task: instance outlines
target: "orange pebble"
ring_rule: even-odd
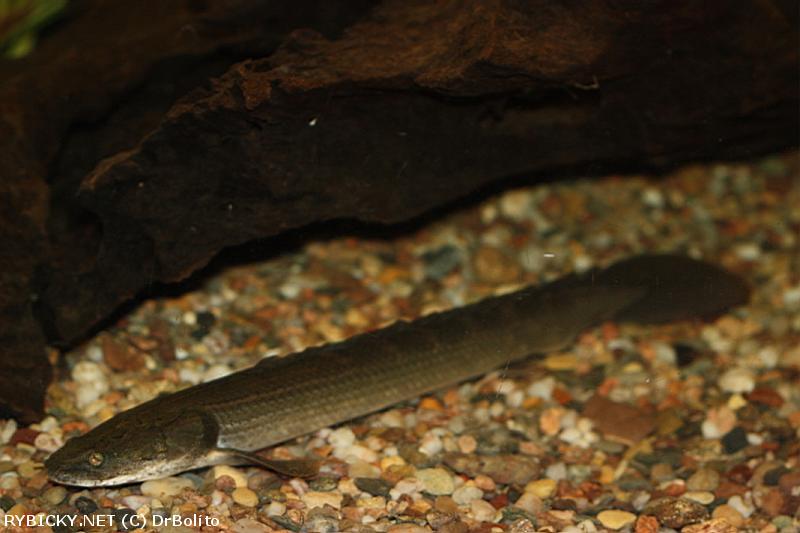
[[[421,409],[425,409],[437,411],[443,411],[443,407],[439,400],[434,397],[424,397],[420,402],[419,406]]]
[[[562,388],[558,387],[553,390],[552,395],[553,399],[562,405],[565,405],[572,401],[573,398],[570,392]]]
[[[598,395],[606,397],[610,394],[612,390],[616,387],[618,383],[618,379],[611,377],[613,378],[607,378],[598,386],[597,391]]]
[[[532,409],[538,406],[542,403],[542,399],[538,397],[527,397],[523,402],[522,406],[526,409]]]
[[[611,322],[607,322],[603,324],[601,329],[604,340],[609,341],[615,339],[619,337],[619,328],[616,323]]]

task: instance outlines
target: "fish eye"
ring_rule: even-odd
[[[104,457],[102,453],[94,451],[89,454],[88,459],[89,464],[95,467],[98,467],[104,463]]]

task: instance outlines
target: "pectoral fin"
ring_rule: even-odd
[[[254,453],[240,450],[224,448],[218,448],[217,451],[237,460],[237,462],[257,465],[285,476],[289,477],[310,478],[316,476],[319,472],[320,462],[315,460],[307,459],[282,460],[265,458]]]

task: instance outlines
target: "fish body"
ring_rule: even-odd
[[[510,362],[568,347],[579,333],[601,322],[621,318],[627,321],[654,322],[714,315],[746,301],[749,291],[740,278],[710,264],[674,255],[639,256],[581,276],[572,275],[542,286],[528,288],[449,311],[433,314],[410,322],[400,321],[388,327],[279,358],[269,358],[249,369],[155,399],[121,413],[82,436],[70,440],[45,462],[51,479],[64,484],[83,486],[115,485],[172,475],[183,471],[218,464],[256,463],[293,476],[313,473],[313,467],[303,461],[272,461],[250,453],[313,431],[385,408],[391,405],[481,375]]]

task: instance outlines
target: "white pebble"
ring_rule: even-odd
[[[72,377],[79,385],[76,395],[76,403],[79,408],[83,409],[106,393],[109,388],[107,379],[99,365],[90,361],[81,361],[72,369]]]
[[[17,422],[13,419],[8,419],[5,423],[0,430],[0,445],[5,445],[17,431]]]
[[[63,440],[49,433],[39,433],[34,440],[34,446],[38,449],[52,453],[63,445]]]
[[[558,481],[562,480],[567,478],[567,470],[565,465],[562,461],[548,466],[545,472],[545,477],[551,479]]]
[[[758,259],[761,255],[761,251],[760,246],[756,243],[744,243],[737,245],[734,249],[734,251],[739,258],[748,261],[754,261]]]
[[[753,390],[755,386],[755,379],[751,371],[743,368],[734,368],[725,372],[719,379],[718,384],[723,391],[737,393],[749,392]]]
[[[748,518],[754,511],[755,509],[752,504],[749,504],[744,501],[741,496],[735,495],[728,499],[727,504],[737,510],[744,518]]]
[[[470,511],[475,520],[482,522],[493,522],[498,512],[490,503],[480,499],[478,500],[473,500],[470,504]]]
[[[783,292],[783,302],[788,310],[794,310],[800,307],[800,285],[788,289]]]
[[[200,383],[202,379],[201,373],[196,370],[192,368],[181,368],[179,371],[179,379],[183,382],[189,383],[195,385]]]
[[[418,494],[423,490],[424,486],[421,480],[414,478],[406,478],[399,480],[390,491],[390,496],[392,500],[398,500],[401,495],[405,494],[413,496]]]
[[[80,384],[93,383],[100,381],[107,381],[99,365],[90,361],[81,361],[76,364],[72,371],[72,379]]]
[[[203,382],[207,382],[224,377],[232,373],[232,369],[227,365],[221,364],[217,364],[208,368],[204,373],[203,378]]]
[[[518,222],[530,217],[532,214],[531,197],[527,190],[517,190],[503,194],[500,199],[500,210],[505,217]]]
[[[424,436],[421,441],[419,448],[419,451],[430,457],[430,456],[434,456],[442,451],[443,445],[441,439],[436,435],[428,431]]]
[[[532,397],[537,397],[545,400],[549,400],[555,387],[555,381],[551,376],[546,378],[542,379],[535,382],[530,385],[527,390],[527,394]]]
[[[286,505],[280,502],[276,501],[272,501],[267,508],[267,516],[282,516],[286,511]]]
[[[645,205],[652,208],[662,208],[664,205],[664,197],[661,191],[655,188],[649,187],[643,191],[642,196],[642,200]]]
[[[334,448],[334,456],[349,463],[354,463],[360,461],[370,463],[377,462],[378,458],[378,454],[374,451],[364,446],[354,444],[348,447],[344,447]]]
[[[393,428],[404,428],[405,426],[403,414],[399,411],[395,410],[390,410],[380,415],[379,420],[380,425],[384,427]]]
[[[329,443],[335,448],[346,448],[352,446],[355,442],[356,438],[350,427],[340,427],[333,431],[328,437]]]

